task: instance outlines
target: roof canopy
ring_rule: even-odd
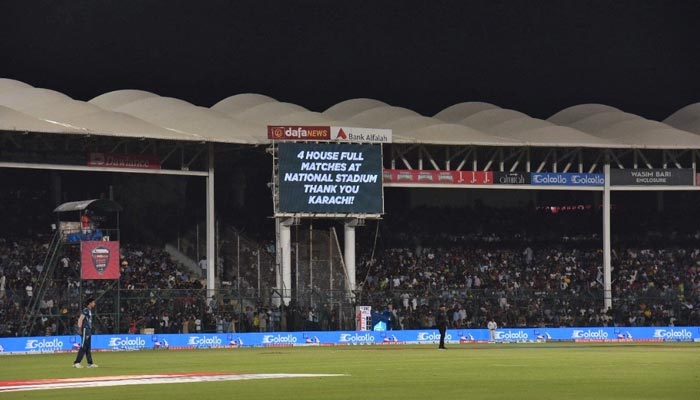
[[[124,209],[117,203],[111,200],[103,199],[92,199],[90,200],[86,200],[63,203],[54,209],[54,212],[60,212],[81,211],[88,210],[100,212],[119,212]]]
[[[358,98],[341,102],[322,112],[311,111],[299,105],[281,102],[262,94],[238,94],[222,100],[211,107],[200,107],[184,101],[139,90],[120,90],[102,94],[87,102],[79,101],[52,90],[37,88],[19,81],[0,78],[0,131],[39,132],[58,134],[112,136],[202,142],[248,144],[268,144],[266,125],[327,125],[392,129],[395,143],[444,144],[454,145],[674,149],[700,149],[700,102],[679,109],[663,121],[652,121],[603,104],[583,104],[564,109],[545,120],[534,118],[516,110],[504,109],[492,104],[480,102],[468,102],[452,105],[432,116],[424,116],[412,110],[390,105],[374,99]]]

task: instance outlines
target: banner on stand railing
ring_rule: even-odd
[[[120,275],[119,256],[119,241],[81,241],[81,279],[99,279],[104,280],[119,279]]]

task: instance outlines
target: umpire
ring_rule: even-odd
[[[77,323],[79,332],[81,336],[80,348],[75,361],[74,362],[73,367],[78,368],[82,368],[81,362],[84,355],[86,356],[88,364],[88,368],[94,368],[98,367],[93,361],[91,353],[91,343],[93,324],[93,315],[92,311],[94,310],[96,304],[94,298],[87,298],[87,306],[82,311]]]
[[[436,324],[439,331],[440,335],[439,349],[446,350],[444,343],[447,329],[449,321],[446,310],[446,306],[443,304],[441,304],[438,311],[436,320]]]

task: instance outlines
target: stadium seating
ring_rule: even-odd
[[[377,312],[392,303],[396,309],[392,329],[426,328],[434,325],[433,313],[439,303],[448,303],[453,327],[484,327],[491,316],[503,327],[544,326],[676,326],[700,324],[700,236],[686,219],[679,218],[670,233],[666,220],[679,217],[671,213],[646,215],[644,231],[625,223],[625,213],[616,214],[619,221],[613,243],[613,311],[602,311],[602,251],[596,210],[577,210],[553,213],[551,209],[524,210],[470,209],[410,209],[410,217],[397,212],[380,223],[380,238],[359,235],[357,266],[358,304],[372,305]],[[203,282],[157,246],[122,244],[120,283],[106,281],[85,281],[80,288],[78,247],[68,249],[55,271],[50,289],[41,305],[42,323],[34,334],[50,335],[72,333],[82,294],[102,294],[96,327],[104,332],[213,332],[333,329],[343,326],[334,307],[323,304],[311,307],[293,302],[287,307],[275,308],[263,293],[258,293],[247,281],[242,284],[245,294],[222,288],[213,302],[207,302]],[[49,237],[30,233],[0,237],[0,276],[5,276],[0,299],[0,336],[18,336],[37,272],[41,269]]]

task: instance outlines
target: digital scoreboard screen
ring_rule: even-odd
[[[380,145],[333,143],[279,143],[278,148],[279,200],[277,213],[364,214],[382,214],[383,210],[382,154]]]

